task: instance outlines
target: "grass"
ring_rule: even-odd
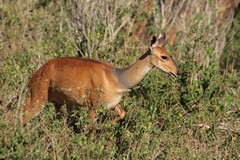
[[[219,64],[215,61],[211,51],[212,49],[205,39],[190,39],[192,35],[198,35],[199,29],[187,34],[185,39],[189,36],[189,41],[196,42],[183,45],[178,44],[174,47],[166,46],[176,58],[181,51],[181,58],[176,62],[183,73],[180,78],[175,79],[161,72],[157,69],[153,69],[140,84],[134,87],[121,102],[126,111],[126,119],[115,125],[109,123],[111,119],[116,116],[114,112],[103,109],[99,111],[99,118],[97,122],[90,121],[87,117],[87,107],[80,108],[70,117],[64,116],[58,119],[52,104],[48,104],[40,115],[32,120],[27,127],[21,128],[18,124],[20,117],[20,111],[24,105],[28,93],[27,84],[33,73],[49,59],[62,56],[77,56],[78,54],[72,35],[68,29],[67,16],[59,1],[34,1],[28,0],[24,3],[20,0],[16,2],[0,2],[0,16],[1,20],[0,29],[1,35],[0,42],[0,101],[0,159],[240,159],[240,92],[239,70],[232,68],[220,68]],[[118,66],[124,66],[132,63],[147,49],[147,45],[143,45],[143,48],[139,47],[140,42],[126,38],[123,30],[111,46],[94,54],[106,62],[111,62]],[[210,62],[208,66],[200,65],[196,55],[187,53],[197,52],[200,47],[208,52]],[[239,44],[232,40],[227,45],[226,54],[233,55],[239,52]],[[68,124],[69,119],[75,122],[75,127]],[[236,18],[235,25],[240,23]]]

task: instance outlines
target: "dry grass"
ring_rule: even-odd
[[[83,1],[69,1],[65,3],[53,0],[18,0],[14,2],[5,0],[0,2],[0,54],[0,159],[240,159],[240,120],[239,116],[240,110],[240,91],[239,72],[233,68],[229,70],[220,70],[218,60],[225,45],[232,49],[225,50],[227,54],[238,53],[239,44],[226,41],[226,37],[235,42],[235,36],[239,34],[239,20],[236,16],[233,22],[233,14],[222,23],[217,17],[218,10],[213,7],[217,1],[207,1],[203,6],[201,1],[180,1],[178,5],[154,1],[153,17],[148,15],[144,9],[144,2],[134,2],[130,0],[108,3],[104,1],[88,1],[89,3],[82,4]],[[115,125],[109,124],[109,119],[115,116],[113,112],[104,110],[98,111],[100,115],[97,123],[90,122],[87,117],[87,108],[80,108],[71,119],[75,118],[76,126],[68,125],[68,116],[57,119],[53,104],[48,104],[45,110],[37,117],[32,120],[26,128],[21,128],[18,124],[27,94],[27,85],[32,73],[50,58],[62,56],[77,56],[78,52],[82,55],[95,57],[122,66],[133,62],[149,45],[143,42],[150,40],[150,34],[158,34],[162,31],[168,31],[168,26],[175,26],[182,32],[178,32],[178,43],[175,47],[166,46],[173,55],[184,74],[178,79],[174,79],[154,69],[143,81],[130,92],[122,102],[127,112],[127,116],[125,120]],[[150,30],[145,40],[134,37],[137,22],[149,18],[146,27]],[[92,8],[96,2],[100,3],[96,8]],[[220,23],[218,28],[216,21]],[[84,9],[81,13],[79,8]],[[174,15],[179,12],[179,16]]]

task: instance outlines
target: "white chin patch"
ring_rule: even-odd
[[[169,71],[168,71],[164,68],[161,66],[157,67],[162,71],[166,73],[169,73]]]

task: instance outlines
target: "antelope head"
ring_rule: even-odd
[[[165,43],[165,35],[161,36],[163,37],[158,38],[155,36],[154,35],[151,41],[150,52],[151,50],[151,63],[156,67],[165,72],[170,74],[175,77],[177,77],[181,74],[178,71],[177,67],[171,56],[168,52],[168,51],[163,48],[163,46]]]

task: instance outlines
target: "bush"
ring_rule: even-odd
[[[182,76],[177,79],[172,78],[156,69],[146,76],[143,81],[129,92],[121,102],[126,111],[126,119],[114,125],[109,122],[117,115],[112,111],[102,109],[98,110],[98,122],[88,120],[87,107],[78,108],[69,118],[63,109],[61,118],[56,114],[53,104],[47,104],[46,108],[25,127],[20,127],[18,123],[21,116],[21,110],[24,105],[28,92],[27,85],[32,73],[50,58],[65,56],[77,56],[79,52],[84,55],[95,57],[120,66],[125,66],[131,64],[147,49],[149,44],[144,44],[144,40],[134,37],[133,25],[137,25],[137,21],[147,17],[151,20],[147,25],[151,30],[145,39],[149,42],[152,33],[159,34],[160,30],[156,30],[155,22],[162,22],[162,14],[155,14],[164,10],[159,10],[159,5],[155,5],[154,18],[147,15],[142,2],[125,1],[108,3],[104,1],[96,1],[82,4],[84,1],[47,1],[19,0],[15,2],[9,1],[2,1],[0,7],[0,30],[1,34],[0,59],[0,159],[239,159],[240,136],[240,121],[239,72],[233,68],[221,69],[216,58],[215,46],[219,41],[210,36],[213,23],[203,23],[209,11],[213,15],[213,8],[202,14],[194,15],[198,20],[185,26],[186,30],[179,33],[179,42],[174,46],[167,45],[166,47],[177,59],[177,63],[182,72]],[[232,35],[233,40],[227,41],[226,54],[238,53],[238,45],[235,41],[239,35],[238,25],[240,19],[235,15],[234,25],[229,30],[235,33],[223,34]],[[95,16],[102,12],[109,12],[89,20],[96,25],[89,28],[88,23],[77,25],[75,19],[69,19],[69,14],[74,16]],[[74,3],[77,7],[83,7],[87,10],[93,10],[92,14],[87,15],[87,11],[81,13],[71,10]],[[75,26],[81,31],[89,29],[87,36],[88,41],[84,43],[84,36],[75,30]],[[109,22],[100,19],[117,19],[110,28]],[[94,9],[92,5],[99,2],[99,6]],[[108,6],[103,11],[101,6]],[[206,1],[212,5],[213,1]],[[82,23],[88,19],[81,19]]]

